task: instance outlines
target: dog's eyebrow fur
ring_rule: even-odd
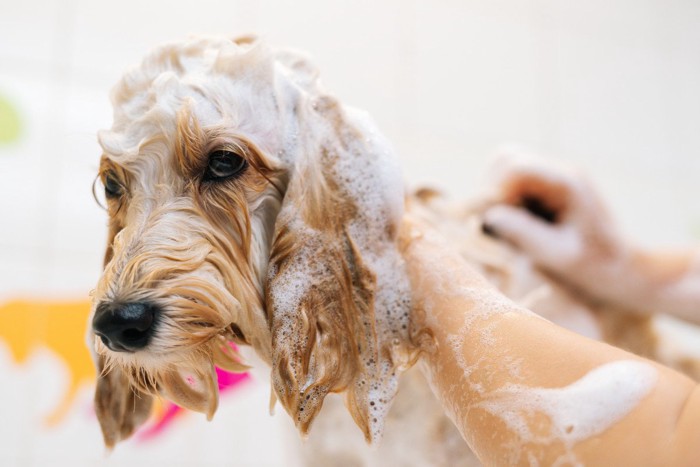
[[[120,165],[114,162],[107,154],[102,154],[100,161],[100,165],[98,175],[102,179],[111,171],[125,184],[128,180],[127,171]]]
[[[178,111],[175,140],[175,169],[184,179],[191,180],[201,177],[207,165],[209,156],[213,151],[222,150],[229,150],[246,159],[249,166],[264,178],[268,182],[273,184],[282,194],[282,188],[276,185],[273,177],[280,174],[280,170],[274,166],[255,144],[243,135],[237,134],[223,124],[211,127],[203,128],[200,124],[196,116],[189,106],[185,105]],[[260,190],[263,186],[250,187]]]
[[[102,154],[97,177],[104,186],[107,175],[112,174],[116,177],[118,182],[124,190],[124,195],[120,196],[119,199],[108,198],[106,207],[110,216],[110,225],[114,223],[116,219],[123,216],[124,212],[124,200],[128,195],[129,185],[131,176],[127,170],[109,158],[107,154]],[[94,184],[93,186],[93,195],[98,203],[101,204],[96,195]]]
[[[186,179],[194,178],[196,175],[201,173],[206,165],[206,155],[207,136],[201,127],[196,117],[188,106],[183,106],[180,110],[177,115],[175,142],[175,166],[176,172]]]

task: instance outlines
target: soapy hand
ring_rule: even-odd
[[[494,165],[492,205],[483,214],[483,232],[512,244],[525,253],[542,269],[557,279],[598,298],[608,298],[606,279],[613,279],[626,260],[629,253],[600,197],[585,176],[570,167],[522,155],[507,155],[498,159]]]
[[[700,254],[697,250],[661,251],[646,251],[636,247],[619,233],[599,195],[584,175],[571,168],[549,161],[523,156],[505,156],[496,162],[491,202],[483,215],[483,231],[514,246],[526,254],[534,263],[555,280],[597,301],[609,302],[637,312],[650,313],[666,313],[700,325]]]

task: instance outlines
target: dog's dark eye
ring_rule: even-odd
[[[123,193],[123,188],[121,184],[114,173],[110,171],[106,174],[104,184],[106,197],[112,199],[120,197]]]
[[[246,160],[241,156],[233,152],[225,150],[218,150],[213,152],[209,156],[209,160],[207,169],[205,175],[205,180],[212,181],[219,181],[228,179],[242,172],[247,166]]]

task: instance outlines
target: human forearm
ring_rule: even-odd
[[[692,381],[668,369],[615,348],[589,340],[563,330],[509,302],[436,239],[419,231],[405,249],[415,297],[416,308],[414,326],[430,330],[434,344],[427,351],[422,363],[435,393],[472,448],[486,465],[527,463],[531,458],[547,464],[557,461],[653,464],[660,464],[676,455],[697,461],[700,454],[690,443],[674,435],[678,419],[695,386]]]

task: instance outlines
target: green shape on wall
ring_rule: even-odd
[[[18,112],[12,103],[0,94],[0,145],[13,143],[19,140],[21,133],[21,120]]]

